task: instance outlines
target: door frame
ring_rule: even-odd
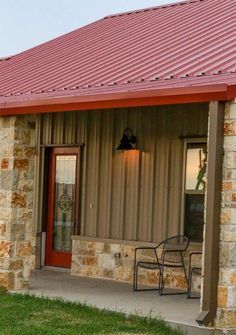
[[[54,192],[55,188],[56,162],[56,155],[77,155],[76,170],[75,195],[74,218],[74,228],[72,234],[76,234],[79,230],[78,223],[79,202],[80,176],[81,154],[81,146],[67,146],[63,145],[61,146],[57,145],[50,148],[49,168],[48,179],[48,188],[47,192],[48,196],[46,221],[47,221],[46,233],[45,260],[45,265],[50,266],[70,268],[71,266],[71,253],[53,250],[53,231],[54,209],[54,204],[55,196]]]

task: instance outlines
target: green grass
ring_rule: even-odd
[[[53,335],[51,334],[59,335],[100,334],[117,334],[121,335],[130,334],[140,335],[145,334],[172,335],[180,335],[180,332],[171,330],[168,328],[163,320],[156,320],[149,318],[145,318],[133,316],[128,317],[121,313],[112,312],[101,310],[77,303],[65,302],[61,300],[54,300],[43,298],[38,298],[28,295],[12,294],[8,294],[4,292],[0,292],[0,335]]]

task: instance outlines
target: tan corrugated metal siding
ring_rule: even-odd
[[[179,136],[207,136],[208,105],[202,104],[195,104],[144,108],[124,109],[47,114],[42,115],[42,125],[41,144],[79,144],[84,143],[82,159],[81,202],[81,210],[80,217],[81,233],[86,236],[146,241],[158,241],[165,237],[180,231],[181,188],[182,179],[183,143]],[[138,152],[115,152],[125,127],[131,127],[137,136],[138,145],[143,150]]]
[[[128,92],[132,90],[159,89],[170,87],[188,87],[194,83],[198,85],[214,85],[218,83],[236,85],[235,44],[235,28],[236,0],[189,0],[189,1],[112,15],[87,25],[55,39],[8,58],[0,62],[0,102],[3,108],[7,102],[19,101],[23,104],[29,101],[53,97],[90,95],[113,92]],[[143,1],[136,1],[138,6]]]

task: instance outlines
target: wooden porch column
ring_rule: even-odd
[[[220,224],[221,202],[222,176],[223,152],[223,136],[224,114],[224,108],[225,104],[220,102],[210,102],[209,107],[209,121],[208,144],[208,157],[207,180],[206,205],[205,222],[205,230],[203,252],[203,278],[202,301],[202,310],[196,320],[199,324],[207,326],[213,321],[216,315],[217,305],[217,291],[219,272],[219,246]]]

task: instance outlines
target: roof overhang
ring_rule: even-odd
[[[179,87],[160,89],[126,90],[128,91],[95,93],[75,95],[47,96],[22,96],[15,99],[13,97],[0,101],[0,115],[4,116],[6,115],[29,114],[35,113],[58,112],[79,110],[103,109],[129,107],[164,105],[217,101],[228,101],[233,100],[236,96],[236,85],[217,84],[213,85],[204,85],[185,87]]]

